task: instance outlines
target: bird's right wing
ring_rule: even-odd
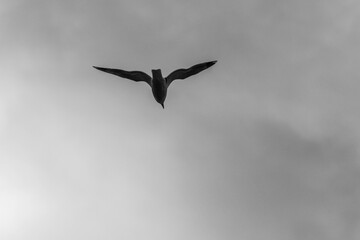
[[[119,76],[123,78],[126,78],[137,82],[142,81],[146,82],[147,83],[151,86],[151,77],[145,73],[140,71],[126,71],[119,69],[115,69],[92,66],[95,68],[101,71]]]
[[[166,79],[167,84],[170,85],[171,82],[177,79],[184,79],[196,74],[210,67],[216,63],[218,61],[211,61],[209,62],[208,62],[197,64],[187,69],[179,69],[174,71],[167,76]]]

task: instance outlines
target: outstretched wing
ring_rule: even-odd
[[[147,83],[151,86],[151,77],[145,73],[140,71],[126,71],[119,69],[104,68],[100,67],[92,66],[95,68],[101,71],[105,72],[119,76],[123,78],[126,78],[137,82],[142,81],[146,82]]]
[[[167,76],[166,79],[167,84],[170,85],[171,82],[177,79],[184,79],[196,74],[210,67],[216,63],[218,61],[210,61],[212,62],[208,62],[197,64],[187,69],[179,69],[174,71]]]

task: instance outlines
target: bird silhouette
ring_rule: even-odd
[[[167,90],[172,81],[179,79],[184,79],[196,74],[214,65],[218,61],[209,61],[211,62],[206,62],[198,64],[186,69],[179,69],[172,72],[166,77],[163,77],[160,69],[152,69],[152,77],[145,73],[141,71],[127,71],[119,69],[106,68],[94,66],[93,67],[101,71],[112,74],[138,82],[142,81],[148,83],[152,89],[153,96],[158,103],[164,108],[164,102],[166,98],[167,94]]]

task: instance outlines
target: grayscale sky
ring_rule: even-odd
[[[90,1],[1,0],[0,16],[0,240],[70,240],[74,239],[171,240],[344,240],[360,240],[360,2],[355,0],[193,0],[158,0]],[[170,87],[164,110],[153,98],[149,87],[144,83],[137,83],[95,70],[93,65],[151,72],[152,68],[161,68],[165,76],[173,70],[212,60],[218,60],[217,64],[204,72],[183,81],[175,81]]]

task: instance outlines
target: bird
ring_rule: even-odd
[[[155,99],[162,107],[164,110],[164,104],[167,94],[167,90],[170,84],[175,80],[180,80],[185,79],[202,71],[214,65],[218,61],[218,60],[200,63],[188,68],[184,68],[178,69],[172,72],[166,77],[164,78],[162,74],[161,69],[152,69],[152,77],[145,73],[141,71],[127,71],[119,69],[108,68],[93,66],[96,69],[108,73],[116,75],[123,78],[129,79],[136,82],[146,82],[151,87],[153,95]]]

